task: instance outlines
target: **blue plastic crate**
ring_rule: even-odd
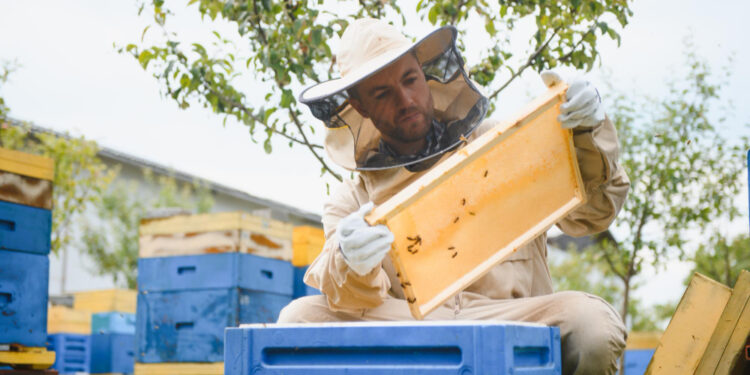
[[[55,362],[51,369],[57,370],[60,374],[85,372],[83,373],[88,373],[90,368],[91,342],[91,336],[78,334],[53,334],[48,336],[47,345],[47,349],[55,351],[56,355]]]
[[[47,312],[49,268],[49,260],[46,255],[0,250],[0,304],[0,344],[19,344],[27,346],[44,347],[47,339]]]
[[[242,253],[225,253],[188,256],[178,256],[151,258],[140,258],[138,264],[138,287],[140,291],[154,292],[222,288],[234,288],[238,287],[243,289],[267,292],[292,296],[293,292],[293,267],[289,262]]]
[[[219,362],[223,360],[224,340],[224,328],[235,327],[242,323],[275,322],[281,309],[292,300],[291,295],[285,295],[234,288],[165,292],[139,292],[138,298],[136,323],[137,361],[146,363],[167,362]]]
[[[644,374],[655,351],[655,349],[641,349],[639,350],[626,350],[624,354],[624,375],[642,375]]]
[[[294,267],[294,291],[293,298],[297,298],[305,296],[322,294],[319,290],[309,286],[304,283],[303,278],[305,273],[309,266],[305,266],[303,267]]]
[[[537,325],[494,322],[454,322],[392,322],[282,325],[255,325],[239,328],[231,328],[226,331],[225,375],[275,374],[294,375],[314,375],[435,374],[486,374],[517,374],[534,375],[561,374],[560,337],[558,328]]]
[[[134,370],[135,354],[135,334],[92,334],[91,339],[91,346],[90,373],[111,373],[132,374]]]
[[[135,327],[136,315],[132,313],[110,312],[105,313],[96,313],[92,314],[91,329],[92,334],[107,334],[112,333],[131,334],[135,334]]]
[[[46,255],[50,253],[51,229],[51,211],[44,209],[2,201],[0,201],[0,250],[9,250],[33,253]]]

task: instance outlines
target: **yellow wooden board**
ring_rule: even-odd
[[[23,152],[0,148],[0,170],[14,173],[20,175],[41,179],[52,181],[54,177],[54,162],[52,159]]]
[[[52,181],[35,178],[0,170],[0,200],[13,203],[51,210],[52,208],[52,202],[53,186]]]
[[[722,284],[710,279],[703,275],[696,273],[692,278],[676,309],[674,314],[656,349],[645,374],[693,374],[705,352],[706,348],[731,294],[731,289]]]
[[[705,352],[696,371],[696,374],[712,374],[716,373],[725,374],[729,374],[729,368],[721,372],[717,372],[719,367],[726,367],[722,358],[726,353],[728,356],[735,355],[740,355],[746,338],[750,331],[745,327],[744,336],[738,346],[734,347],[727,346],[737,327],[741,328],[742,322],[740,321],[744,310],[750,311],[748,304],[750,300],[750,272],[742,271],[716,327],[714,330]]]
[[[108,289],[106,290],[99,290],[79,292],[74,293],[74,298],[73,309],[78,310],[87,311],[91,313],[108,312],[136,313],[137,291],[124,289]]]
[[[320,253],[325,243],[325,238],[323,230],[320,228],[309,226],[298,226],[293,228],[293,249],[292,264],[295,266],[300,267],[309,265]]]
[[[35,370],[43,370],[52,366],[55,361],[55,352],[49,351],[43,347],[27,347],[12,345],[9,351],[0,351],[0,366],[8,365],[8,366],[29,368]]]
[[[86,334],[91,334],[91,313],[87,311],[76,310],[63,306],[51,306],[48,310],[48,322],[47,331],[49,334],[58,333]]]
[[[134,366],[134,375],[224,375],[224,362],[204,363],[191,363],[187,362],[179,363],[140,363],[136,362]]]
[[[520,247],[545,231],[566,215],[586,201],[570,130],[562,129],[557,119],[567,85],[557,85],[530,103],[520,114],[488,131],[455,153],[373,211],[367,218],[369,224],[386,224],[394,234],[395,239],[390,255],[399,276],[413,316],[419,319],[474,282]]]
[[[659,345],[661,336],[662,336],[663,332],[630,332],[628,335],[626,345],[626,349],[630,350],[651,349],[655,349]]]
[[[238,252],[254,254],[260,256],[291,261],[293,252],[293,225],[288,223],[240,212],[219,213],[175,216],[166,219],[143,221],[140,227],[139,248],[139,256],[143,258],[182,255],[192,255],[231,252]]]

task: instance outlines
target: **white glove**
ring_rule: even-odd
[[[578,127],[583,128],[591,128],[595,126],[605,119],[605,114],[598,91],[590,82],[583,80],[577,80],[571,83],[566,93],[566,102],[560,106],[561,114],[557,119],[562,123],[562,127],[566,129],[570,129]],[[552,71],[545,71],[540,74],[543,81],[548,88],[558,83],[563,81],[559,74]]]
[[[345,260],[351,269],[361,277],[367,274],[380,264],[390,249],[395,237],[390,230],[384,225],[371,226],[364,220],[364,216],[368,214],[374,207],[373,202],[368,202],[357,211],[349,215],[340,221],[337,228],[337,233],[341,250]]]

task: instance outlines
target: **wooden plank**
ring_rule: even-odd
[[[291,261],[293,254],[293,225],[240,212],[221,213],[177,216],[165,219],[142,222],[139,240],[139,256],[143,258],[167,256],[208,254],[230,252],[248,253],[260,256]]]
[[[693,374],[705,352],[706,348],[731,294],[731,289],[722,284],[710,279],[703,275],[696,273],[691,280],[677,307],[675,312],[657,348],[647,369],[645,374]]]
[[[627,337],[626,348],[628,350],[655,349],[659,345],[661,337],[664,332],[630,332]]]
[[[557,119],[567,86],[558,85],[534,100],[513,120],[502,123],[462,148],[390,199],[374,209],[366,219],[371,224],[386,224],[394,234],[395,239],[390,255],[399,276],[413,316],[419,319],[474,282],[520,247],[545,231],[566,215],[586,201],[570,131],[561,128]]]
[[[715,374],[730,374],[744,352],[744,348],[750,332],[750,272],[743,270],[735,284],[734,289],[715,331],[709,347],[716,350],[707,353],[700,365],[705,363],[707,372],[713,368]],[[719,358],[718,349],[722,350]],[[713,348],[711,344],[717,345]],[[717,337],[716,343],[713,341]]]
[[[695,374],[708,374],[721,373],[725,374],[729,373],[728,369],[722,372],[718,372],[718,368],[723,364],[722,358],[725,354],[729,356],[733,354],[739,356],[744,346],[744,341],[748,333],[747,329],[741,343],[734,347],[729,347],[728,345],[733,334],[741,324],[740,319],[750,300],[750,272],[743,270],[740,275],[715,329],[697,369]]]
[[[52,159],[23,152],[0,148],[0,170],[30,177],[52,181],[54,178],[54,162]]]
[[[43,347],[27,347],[11,345],[10,349],[0,351],[0,365],[21,366],[34,370],[43,370],[52,366],[55,361],[55,352],[49,351]]]
[[[320,253],[325,243],[325,238],[323,230],[320,228],[309,226],[298,226],[293,228],[293,248],[292,263],[294,266],[301,267],[309,265]]]
[[[50,210],[52,209],[53,187],[52,181],[34,178],[5,171],[0,171],[0,201],[4,201],[24,205]]]
[[[87,311],[91,313],[110,312],[135,313],[136,309],[137,291],[125,289],[110,289],[106,290],[99,290],[78,292],[74,293],[74,298],[73,309],[78,310]]]
[[[84,334],[87,335],[91,334],[91,323],[92,317],[90,312],[72,309],[64,306],[51,306],[48,310],[47,334],[62,333]]]
[[[241,212],[216,213],[176,216],[160,220],[152,220],[142,224],[139,229],[139,235],[190,233],[211,232],[238,229],[243,229],[252,232],[256,232],[268,236],[284,238],[291,240],[292,236],[293,225],[276,220],[261,217]]]
[[[134,375],[224,375],[224,362],[204,363],[140,363],[136,362],[134,366]]]

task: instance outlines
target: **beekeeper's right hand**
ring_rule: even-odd
[[[361,276],[365,275],[372,271],[375,267],[380,265],[385,256],[388,252],[394,240],[392,232],[384,225],[370,226],[363,218],[373,209],[374,205],[372,202],[368,202],[357,211],[349,215],[340,221],[337,227],[337,234],[341,251],[345,260],[351,269]]]

